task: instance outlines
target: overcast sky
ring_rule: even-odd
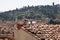
[[[60,4],[60,0],[0,0],[0,12],[3,11],[14,10],[12,9],[20,8],[24,6],[29,6],[27,5],[31,6],[34,5],[32,6],[41,5],[52,5],[52,1],[53,2],[56,4]]]

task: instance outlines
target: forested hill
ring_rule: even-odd
[[[52,19],[60,19],[60,5],[58,4],[56,5],[44,5],[46,6],[42,5],[36,6],[31,6],[20,8],[21,9],[16,8],[15,10],[11,10],[4,12],[0,13],[0,20],[15,20],[15,19],[17,15],[19,20],[20,18],[20,20],[24,18],[37,20],[41,20],[46,21]]]

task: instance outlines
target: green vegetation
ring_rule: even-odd
[[[17,15],[19,20],[20,18],[20,20],[25,18],[30,19],[37,20],[48,21],[52,19],[52,20],[59,19],[60,19],[60,5],[56,4],[58,5],[51,6],[53,5],[48,5],[42,6],[44,5],[38,6],[32,6],[24,7],[20,9],[15,8],[17,9],[16,10],[12,10],[0,13],[0,20],[15,20],[15,18]]]

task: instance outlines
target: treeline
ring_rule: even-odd
[[[17,15],[19,20],[20,18],[20,20],[25,18],[30,19],[37,20],[48,21],[52,19],[59,19],[60,17],[60,5],[58,4],[56,5],[44,5],[46,6],[42,5],[36,6],[31,6],[20,8],[21,9],[16,8],[15,10],[11,10],[4,12],[0,13],[0,20],[15,20],[15,19]]]
[[[51,20],[47,23],[50,24],[55,24],[53,25],[57,24],[60,24],[60,21],[55,20]]]

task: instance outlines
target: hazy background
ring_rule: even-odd
[[[0,12],[5,11],[12,10],[18,8],[24,7],[25,6],[29,6],[27,5],[31,6],[34,5],[32,6],[41,5],[52,5],[52,1],[53,2],[56,4],[60,4],[60,0],[0,0]]]

